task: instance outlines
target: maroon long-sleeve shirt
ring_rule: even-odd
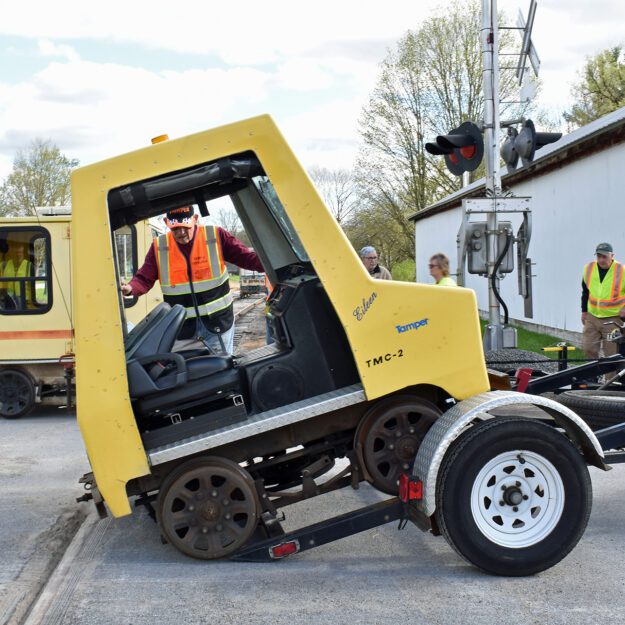
[[[221,227],[217,227],[217,231],[220,241],[224,260],[241,268],[261,272],[265,271],[256,253],[245,245],[235,237]],[[149,249],[142,266],[129,283],[132,289],[132,296],[138,296],[143,295],[151,289],[158,278],[158,268],[153,244]],[[187,244],[178,246],[185,257],[189,259],[197,229],[197,225],[192,238]]]

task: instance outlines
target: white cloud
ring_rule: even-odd
[[[0,113],[0,150],[5,157],[26,146],[34,137],[51,138],[67,156],[79,158],[84,164],[149,144],[150,137],[167,132],[172,136],[184,135],[232,120],[231,111],[240,108],[237,103],[242,100],[247,106],[262,105],[267,96],[266,86],[269,76],[263,72],[251,69],[216,70],[212,69],[181,72],[156,72],[116,65],[80,61],[67,63],[52,63],[26,83],[1,87],[0,96],[3,104]]]
[[[22,37],[34,51],[29,55],[47,63],[35,70],[23,47],[16,46],[16,64],[23,63],[24,75],[12,84],[0,83],[0,179],[8,173],[14,153],[35,137],[51,138],[68,157],[77,157],[85,164],[149,144],[150,137],[163,133],[176,137],[267,111],[274,116],[305,166],[351,167],[358,145],[357,121],[378,76],[378,65],[408,28],[417,28],[438,1],[372,0],[319,0],[313,3],[241,0],[231,7],[195,0],[177,4],[160,0],[108,0],[105,11],[81,0],[61,0],[54,3],[25,0],[13,4],[0,21],[0,34]],[[587,56],[625,39],[625,5],[612,0],[594,2],[540,0],[532,38],[542,62],[543,103],[562,110],[568,103],[570,87]],[[141,68],[139,59],[130,57],[127,63],[109,63],[93,55],[121,43],[159,52],[154,58],[170,59],[168,67],[175,68],[181,57],[173,53],[200,53],[193,64],[200,69],[156,70]],[[526,16],[530,0],[500,0],[499,6],[515,23],[518,6]],[[83,53],[86,43],[99,42],[89,54]]]
[[[358,123],[362,102],[358,97],[348,100],[337,100],[311,111],[281,117],[277,120],[287,140],[292,144],[299,159],[306,168],[316,165],[333,168],[351,168],[359,147]]]
[[[38,50],[42,57],[61,57],[69,61],[76,61],[80,59],[75,49],[68,45],[62,44],[57,44],[47,39],[40,39],[38,42]]]
[[[105,11],[89,3],[73,0],[62,0],[52,3],[43,3],[36,0],[22,0],[5,13],[0,23],[0,33],[30,37],[71,39],[84,38],[140,43],[148,48],[217,55],[229,64],[257,64],[274,62],[284,55],[298,55],[325,42],[344,41],[356,44],[363,40],[394,39],[408,28],[418,23],[437,2],[430,0],[409,3],[402,0],[388,0],[382,5],[376,0],[318,0],[312,4],[282,0],[268,0],[261,4],[254,0],[240,0],[232,6],[195,0],[181,3],[159,0],[108,0]]]
[[[323,64],[315,61],[299,58],[293,58],[282,64],[278,68],[275,79],[276,84],[280,87],[286,89],[292,89],[298,91],[313,91],[326,88],[332,85],[334,81],[331,71],[327,68],[323,67]]]

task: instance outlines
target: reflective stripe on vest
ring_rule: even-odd
[[[232,305],[233,301],[232,293],[229,291],[227,294],[220,298],[207,303],[198,305],[198,309],[201,317],[212,315],[225,309]],[[196,310],[194,306],[186,307],[187,315],[187,319],[196,317]]]
[[[584,282],[589,291],[588,306],[588,312],[597,317],[604,317],[617,316],[620,310],[625,304],[625,273],[623,264],[614,261],[606,273],[602,282],[600,279],[597,261],[585,265],[583,276]]]
[[[215,226],[207,226],[202,228],[198,227],[194,240],[190,256],[191,276],[194,293],[200,293],[214,289],[225,283],[230,278],[222,255],[221,246]],[[188,271],[187,261],[170,232],[155,239],[154,245],[161,289],[164,295],[187,295],[192,293]]]

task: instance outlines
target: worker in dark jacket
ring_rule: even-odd
[[[149,291],[158,278],[166,302],[172,305],[181,304],[187,310],[187,317],[174,347],[174,351],[192,348],[204,344],[216,351],[233,352],[234,325],[233,301],[229,286],[229,275],[225,263],[229,262],[240,267],[260,272],[264,271],[257,254],[221,227],[198,225],[198,216],[191,205],[168,211],[165,221],[169,231],[155,239],[147,254],[143,265],[128,284],[122,284],[121,289],[124,296],[139,296]]]
[[[388,269],[378,264],[378,256],[374,247],[370,246],[365,246],[360,250],[359,255],[366,269],[373,278],[385,280],[392,280],[392,275]]]

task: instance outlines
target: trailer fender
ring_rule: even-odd
[[[413,477],[422,481],[423,489],[423,498],[418,502],[418,506],[428,517],[433,515],[435,508],[437,478],[442,461],[451,444],[468,428],[477,420],[483,420],[497,417],[489,413],[492,409],[508,406],[532,404],[541,407],[555,422],[580,449],[588,464],[606,470],[610,468],[604,461],[604,452],[595,435],[586,423],[571,410],[555,401],[541,396],[534,396],[512,391],[489,391],[471,397],[456,404],[439,418],[426,434],[416,456],[413,471]]]

